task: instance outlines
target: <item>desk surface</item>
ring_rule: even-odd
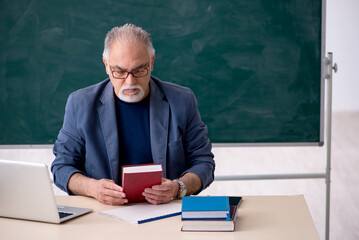
[[[209,240],[214,239],[249,239],[253,240],[257,239],[278,240],[282,239],[303,240],[319,239],[316,229],[303,196],[248,196],[244,197],[237,214],[237,223],[234,232],[181,232],[180,230],[182,225],[180,216],[172,217],[142,224],[135,224],[99,215],[99,211],[117,208],[113,206],[104,205],[93,199],[79,196],[56,196],[57,204],[81,207],[92,208],[94,211],[86,215],[74,219],[61,224],[52,224],[12,219],[0,218],[0,239],[44,239],[48,240],[57,239],[61,240],[76,239],[117,239],[197,239]]]

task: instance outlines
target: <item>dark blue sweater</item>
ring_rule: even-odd
[[[148,96],[140,102],[134,103],[129,103],[122,101],[116,96],[116,106],[118,130],[119,142],[119,157],[120,165],[124,165],[145,164],[153,162],[151,150],[150,136],[149,121],[149,98]],[[119,170],[121,171],[121,167]]]

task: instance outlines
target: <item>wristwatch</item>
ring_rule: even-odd
[[[185,195],[186,197],[187,192],[187,188],[185,184],[184,184],[182,180],[178,179],[174,179],[173,181],[175,181],[179,183],[179,188],[177,196],[177,199],[182,199]]]

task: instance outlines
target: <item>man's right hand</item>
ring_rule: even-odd
[[[87,177],[79,173],[74,173],[71,177],[68,183],[68,188],[73,194],[87,196],[92,197],[98,200],[99,202],[110,205],[121,205],[127,203],[128,201],[122,187],[116,184],[113,180],[105,179],[98,180]]]
[[[106,179],[103,179],[99,180],[95,180],[96,182],[95,188],[94,195],[95,198],[102,203],[110,205],[121,205],[127,203],[128,201],[124,192],[122,187],[116,184],[113,180]]]

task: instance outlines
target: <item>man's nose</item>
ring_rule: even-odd
[[[125,80],[126,84],[129,85],[135,85],[137,82],[136,78],[131,74],[133,73],[129,73],[126,79]]]

